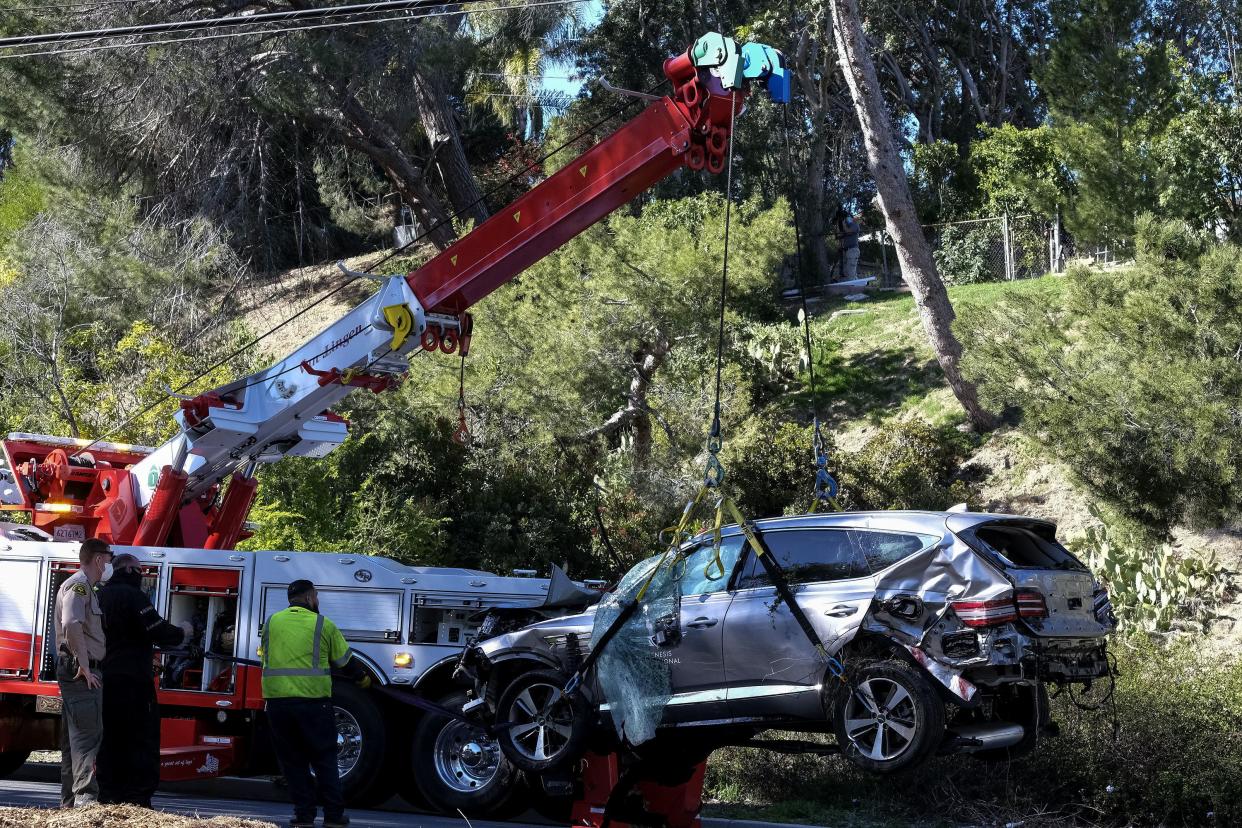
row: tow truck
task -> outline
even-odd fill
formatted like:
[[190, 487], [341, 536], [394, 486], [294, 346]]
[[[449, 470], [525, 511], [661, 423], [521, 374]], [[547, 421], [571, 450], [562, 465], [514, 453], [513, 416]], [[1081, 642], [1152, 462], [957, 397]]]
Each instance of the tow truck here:
[[[377, 685], [434, 700], [456, 701], [451, 669], [483, 609], [511, 607], [537, 608], [571, 587], [565, 578], [506, 577], [467, 569], [411, 567], [378, 556], [285, 551], [237, 552], [258, 485], [257, 468], [285, 457], [323, 457], [347, 439], [348, 423], [331, 409], [358, 388], [380, 393], [404, 381], [414, 352], [467, 353], [473, 331], [469, 309], [529, 266], [679, 169], [722, 173], [734, 123], [754, 87], [783, 104], [790, 98], [790, 77], [780, 52], [710, 32], [662, 66], [673, 92], [654, 97], [641, 113], [411, 273], [379, 277], [378, 291], [279, 361], [249, 376], [179, 401], [176, 435], [157, 448], [32, 434], [11, 434], [3, 441], [0, 510], [24, 515], [25, 521], [0, 524], [0, 777], [14, 772], [33, 750], [56, 750], [61, 722], [52, 665], [57, 646], [51, 620], [56, 589], [77, 567], [77, 543], [95, 536], [139, 557], [156, 608], [173, 622], [191, 621], [209, 658], [157, 655], [163, 780], [264, 773], [274, 767], [264, 734], [259, 669], [244, 662], [256, 658], [263, 620], [284, 607], [285, 586], [298, 577], [318, 584], [323, 612], [334, 619]], [[335, 695], [341, 780], [354, 804], [382, 802], [396, 790], [412, 800], [498, 816], [511, 807], [522, 780], [492, 742], [448, 718], [433, 725], [390, 697], [340, 685]]]

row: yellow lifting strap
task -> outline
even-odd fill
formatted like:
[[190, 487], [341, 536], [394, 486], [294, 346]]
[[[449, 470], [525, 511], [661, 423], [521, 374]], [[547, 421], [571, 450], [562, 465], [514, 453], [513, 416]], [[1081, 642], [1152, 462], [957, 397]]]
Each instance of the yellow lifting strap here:
[[407, 304], [401, 303], [383, 307], [383, 312], [385, 319], [393, 329], [393, 335], [390, 345], [391, 351], [397, 351], [412, 331], [414, 323], [413, 316]]

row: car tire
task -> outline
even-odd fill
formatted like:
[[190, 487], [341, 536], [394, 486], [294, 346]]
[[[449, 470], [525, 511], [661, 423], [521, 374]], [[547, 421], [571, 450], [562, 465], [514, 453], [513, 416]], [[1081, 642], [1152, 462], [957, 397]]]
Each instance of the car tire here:
[[1040, 739], [1040, 732], [1051, 723], [1050, 701], [1045, 686], [1040, 684], [1033, 688], [1029, 686], [1017, 686], [1009, 688], [1010, 692], [997, 700], [994, 709], [999, 720], [1021, 724], [1025, 729], [1022, 740], [1006, 748], [976, 752], [972, 754], [977, 759], [987, 762], [1008, 762], [1026, 755], [1034, 750]]
[[30, 751], [16, 750], [18, 751], [10, 751], [0, 752], [0, 779], [5, 779], [11, 776], [19, 770], [25, 763], [30, 755]]
[[568, 679], [563, 674], [552, 670], [536, 670], [519, 675], [500, 694], [496, 708], [496, 720], [502, 726], [496, 734], [500, 747], [513, 764], [528, 774], [537, 775], [568, 766], [584, 754], [591, 729], [593, 709], [579, 693], [565, 695], [562, 691]]
[[332, 701], [335, 711], [338, 745], [338, 765], [340, 769], [342, 791], [347, 804], [354, 807], [367, 807], [385, 803], [393, 795], [395, 782], [384, 761], [387, 752], [388, 732], [380, 707], [374, 697], [351, 683], [335, 682]]
[[[518, 771], [500, 749], [496, 741], [481, 728], [436, 713], [426, 713], [419, 720], [414, 733], [411, 756], [414, 782], [429, 808], [448, 814], [456, 814], [459, 810], [466, 815], [501, 819], [513, 816], [525, 809], [525, 783]], [[442, 707], [458, 711], [468, 699], [463, 691], [454, 691], [435, 700]]]
[[843, 756], [857, 767], [872, 773], [885, 774], [906, 770], [924, 761], [941, 743], [945, 730], [945, 708], [935, 689], [920, 670], [908, 662], [890, 659], [860, 661], [847, 668], [852, 685], [865, 699], [877, 701], [880, 710], [869, 709], [857, 695], [842, 688], [831, 697], [833, 729]]

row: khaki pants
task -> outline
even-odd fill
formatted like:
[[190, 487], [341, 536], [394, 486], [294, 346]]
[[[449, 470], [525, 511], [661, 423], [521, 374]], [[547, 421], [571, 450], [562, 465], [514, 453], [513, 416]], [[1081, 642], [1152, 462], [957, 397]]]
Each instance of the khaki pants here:
[[859, 248], [854, 247], [843, 250], [843, 259], [842, 278], [846, 280], [857, 278], [858, 270], [858, 264], [860, 252]]
[[61, 807], [82, 806], [97, 803], [99, 794], [95, 765], [103, 734], [102, 713], [102, 688], [89, 689], [84, 681], [70, 681], [60, 680], [58, 684], [62, 702], [61, 753]]

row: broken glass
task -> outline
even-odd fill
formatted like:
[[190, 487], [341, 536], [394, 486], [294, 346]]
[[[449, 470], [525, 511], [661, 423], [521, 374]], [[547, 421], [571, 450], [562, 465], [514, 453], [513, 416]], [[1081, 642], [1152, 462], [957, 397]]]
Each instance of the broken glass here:
[[[685, 563], [660, 554], [634, 567], [601, 603], [594, 620], [592, 640], [598, 641], [632, 601], [638, 600], [638, 606], [598, 657], [596, 664], [598, 680], [619, 736], [633, 746], [652, 739], [672, 694], [671, 664], [656, 656], [668, 646], [659, 638], [677, 633], [680, 608], [680, 592], [677, 577]], [[650, 585], [642, 591], [650, 576]]]

